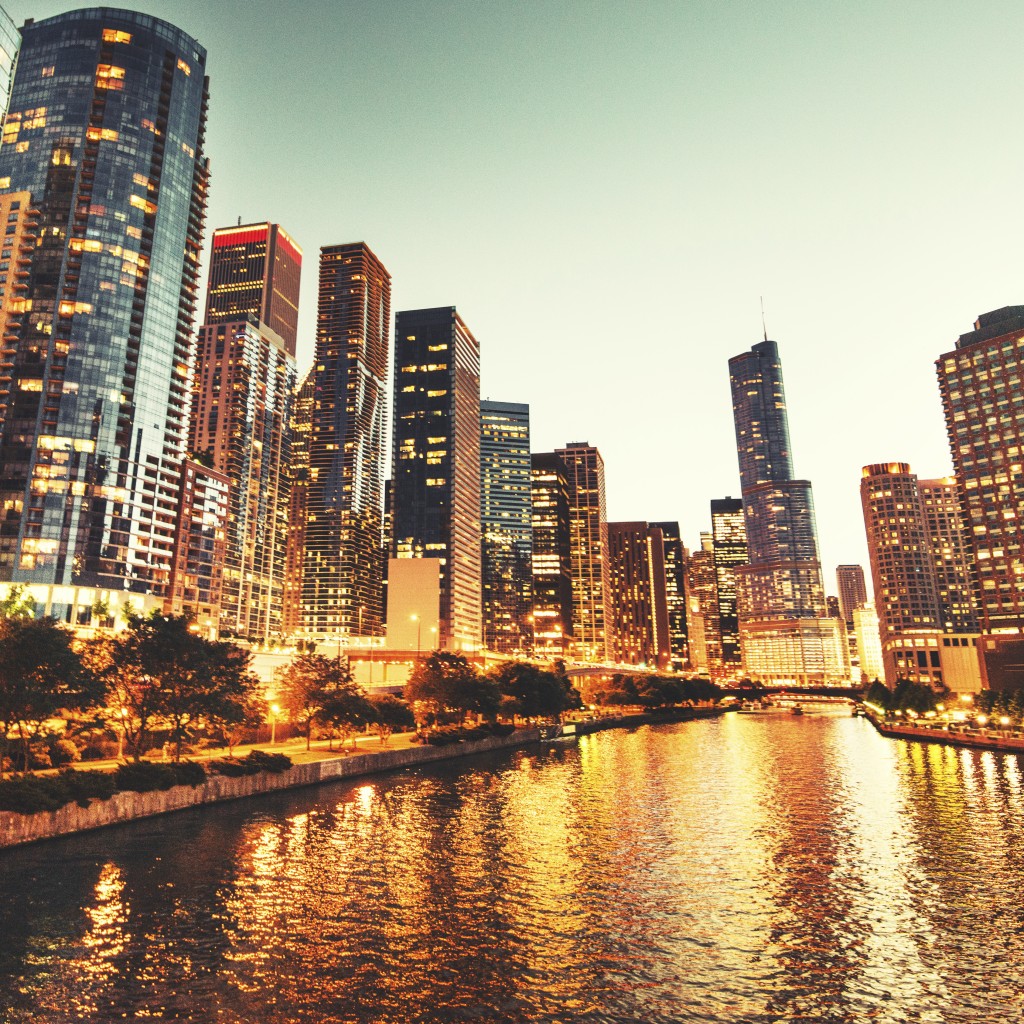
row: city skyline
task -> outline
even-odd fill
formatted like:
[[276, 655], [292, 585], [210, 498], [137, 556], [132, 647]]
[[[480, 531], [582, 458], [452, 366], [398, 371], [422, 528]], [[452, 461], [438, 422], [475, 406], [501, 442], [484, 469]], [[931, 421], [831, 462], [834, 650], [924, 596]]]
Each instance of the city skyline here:
[[[709, 497], [736, 492], [725, 362], [760, 335], [759, 296], [764, 295], [769, 330], [786, 358], [798, 476], [814, 480], [824, 567], [867, 561], [857, 497], [860, 466], [895, 458], [934, 478], [951, 470], [932, 362], [984, 311], [1016, 302], [1018, 269], [983, 228], [1003, 217], [1017, 142], [1006, 140], [1000, 161], [983, 164], [960, 143], [1008, 110], [1010, 61], [999, 58], [1022, 12], [988, 3], [961, 20], [950, 7], [900, 13], [870, 4], [836, 14], [778, 9], [768, 13], [652, 3], [629, 22], [610, 4], [477, 9], [467, 5], [383, 4], [372, 9], [311, 3], [293, 11], [226, 4], [210, 10], [171, 0], [135, 5], [182, 27], [208, 49], [212, 97], [207, 141], [213, 169], [209, 227], [266, 219], [286, 225], [305, 252], [359, 237], [385, 256], [395, 281], [393, 309], [457, 304], [487, 343], [482, 353], [482, 395], [531, 404], [535, 450], [545, 451], [584, 436], [601, 449], [607, 464], [610, 519], [679, 521], [687, 546], [697, 547]], [[649, 297], [642, 307], [603, 300], [624, 247]], [[299, 333], [299, 372], [312, 361], [316, 275], [304, 280]], [[900, 380], [899, 409], [873, 417], [869, 397], [876, 372]], [[83, 6], [19, 1], [6, 6], [17, 24]], [[664, 474], [662, 453], [637, 444], [644, 434], [661, 437], [688, 472]], [[648, 339], [658, 363], [620, 361], [623, 339]], [[265, 139], [252, 148], [253, 109], [264, 111]], [[362, 82], [344, 71], [359, 58], [375, 70]], [[842, 382], [820, 387], [822, 370], [841, 365]], [[560, 40], [570, 32], [578, 52], [566, 59]], [[984, 69], [954, 57], [986, 52]], [[361, 155], [349, 168], [333, 155], [347, 149]]]

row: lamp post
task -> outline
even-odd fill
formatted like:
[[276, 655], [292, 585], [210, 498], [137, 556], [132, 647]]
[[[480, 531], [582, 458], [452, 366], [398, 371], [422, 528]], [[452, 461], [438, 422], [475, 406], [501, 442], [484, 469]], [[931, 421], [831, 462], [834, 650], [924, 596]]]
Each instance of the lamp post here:
[[278, 704], [275, 703], [270, 706], [271, 718], [271, 745], [274, 745], [276, 738], [276, 726], [277, 718], [280, 712], [280, 708]]
[[410, 616], [410, 620], [416, 622], [417, 626], [417, 662], [420, 658], [421, 646], [421, 620], [419, 614], [414, 614]]
[[128, 717], [128, 710], [123, 707], [119, 709], [120, 722], [120, 726], [118, 730], [118, 747], [117, 758], [119, 762], [122, 758], [126, 726], [126, 721]]

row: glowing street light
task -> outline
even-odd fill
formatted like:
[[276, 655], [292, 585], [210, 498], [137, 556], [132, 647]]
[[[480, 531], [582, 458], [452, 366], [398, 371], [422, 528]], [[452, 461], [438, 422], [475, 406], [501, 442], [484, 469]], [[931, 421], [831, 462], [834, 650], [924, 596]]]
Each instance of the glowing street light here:
[[271, 745], [274, 745], [276, 738], [276, 722], [281, 710], [278, 704], [274, 703], [270, 705], [271, 719]]

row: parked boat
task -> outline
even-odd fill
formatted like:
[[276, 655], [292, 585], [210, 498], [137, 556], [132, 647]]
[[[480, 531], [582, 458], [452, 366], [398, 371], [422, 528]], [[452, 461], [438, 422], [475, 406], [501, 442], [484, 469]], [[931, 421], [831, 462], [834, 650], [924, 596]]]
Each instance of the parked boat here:
[[802, 705], [799, 703], [794, 703], [791, 707], [791, 713], [794, 715], [803, 715], [804, 711]]

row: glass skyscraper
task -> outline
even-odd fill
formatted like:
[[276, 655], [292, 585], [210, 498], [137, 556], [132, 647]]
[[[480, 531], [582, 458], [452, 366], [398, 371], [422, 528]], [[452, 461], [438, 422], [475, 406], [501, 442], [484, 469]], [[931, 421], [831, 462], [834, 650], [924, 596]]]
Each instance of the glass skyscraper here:
[[453, 306], [398, 312], [395, 325], [394, 419], [392, 458], [392, 553], [395, 558], [432, 558], [440, 560], [440, 647], [452, 650], [476, 651], [482, 640], [481, 530], [480, 513], [480, 346]]
[[305, 544], [302, 580], [302, 631], [311, 637], [330, 638], [380, 634], [383, 620], [381, 547], [386, 436], [386, 387], [389, 347], [391, 275], [365, 242], [326, 246], [321, 249], [316, 347], [313, 375], [313, 400], [310, 425]]
[[837, 620], [827, 617], [810, 481], [794, 479], [781, 363], [776, 343], [767, 339], [728, 361], [748, 552], [747, 564], [737, 568], [740, 638], [744, 670], [755, 679], [801, 682], [831, 681], [846, 678], [848, 657]]
[[481, 528], [482, 532], [482, 589], [484, 644], [487, 649], [504, 653], [521, 653], [529, 649], [532, 638], [529, 619], [531, 599], [531, 461], [528, 405], [504, 402], [480, 401]]
[[0, 207], [9, 225], [22, 218], [22, 245], [2, 254], [21, 268], [3, 296], [4, 325], [0, 353], [0, 580], [28, 583], [47, 611], [65, 620], [87, 621], [90, 606], [119, 592], [133, 595], [135, 607], [157, 607], [167, 587], [188, 415], [188, 380], [208, 175], [203, 145], [208, 93], [204, 49], [184, 32], [152, 16], [104, 8], [76, 11], [26, 25], [0, 152]]

